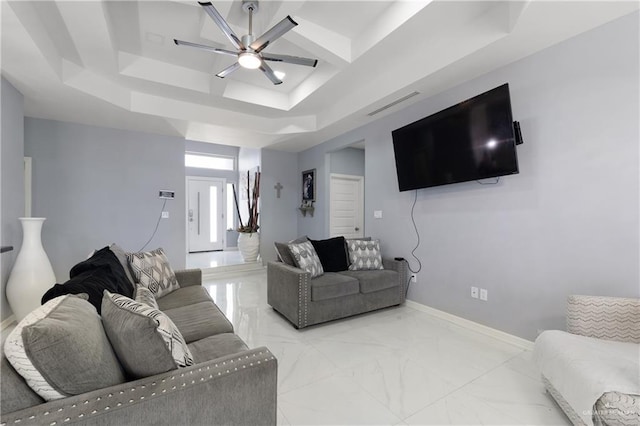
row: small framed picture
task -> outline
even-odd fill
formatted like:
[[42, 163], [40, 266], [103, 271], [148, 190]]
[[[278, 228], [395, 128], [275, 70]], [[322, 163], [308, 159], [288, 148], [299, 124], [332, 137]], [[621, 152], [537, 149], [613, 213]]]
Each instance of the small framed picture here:
[[312, 170], [302, 171], [302, 202], [308, 201], [307, 202], [315, 201], [316, 190], [315, 179], [315, 175], [316, 169], [310, 169]]

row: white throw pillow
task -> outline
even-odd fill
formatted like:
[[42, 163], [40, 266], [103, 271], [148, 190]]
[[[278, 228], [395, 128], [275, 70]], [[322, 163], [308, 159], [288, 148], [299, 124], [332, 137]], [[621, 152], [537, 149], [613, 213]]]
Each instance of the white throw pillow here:
[[157, 249], [149, 252], [127, 253], [127, 258], [131, 272], [137, 283], [149, 288], [156, 298], [161, 297], [172, 292], [180, 288], [174, 273], [162, 248]]
[[360, 240], [348, 240], [348, 248], [350, 264], [349, 266], [349, 270], [377, 270], [384, 269], [383, 266], [381, 253], [379, 244], [379, 240], [372, 241]]
[[314, 278], [323, 275], [324, 271], [319, 258], [311, 242], [308, 241], [296, 244], [289, 244], [288, 246], [292, 256], [293, 257], [297, 267], [311, 274], [311, 278]]

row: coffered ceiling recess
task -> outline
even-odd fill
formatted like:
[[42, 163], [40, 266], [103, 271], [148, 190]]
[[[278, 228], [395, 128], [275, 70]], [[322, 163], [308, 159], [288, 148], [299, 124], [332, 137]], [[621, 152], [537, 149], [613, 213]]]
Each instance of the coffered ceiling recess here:
[[[303, 150], [391, 112], [638, 9], [638, 1], [584, 1], [367, 1], [259, 1], [259, 12], [253, 16], [253, 32], [260, 35], [289, 15], [299, 24], [269, 46], [269, 52], [318, 60], [316, 68], [277, 62], [269, 64], [274, 70], [285, 74], [281, 84], [274, 85], [263, 73], [241, 68], [222, 80], [214, 75], [233, 64], [238, 58], [175, 45], [173, 38], [229, 50], [229, 41], [196, 1], [6, 1], [2, 1], [1, 73], [25, 95], [25, 115], [104, 126], [181, 136], [194, 140], [249, 147], [269, 147], [293, 151]], [[211, 1], [236, 34], [248, 34], [248, 20], [241, 1]], [[388, 108], [382, 108], [403, 98], [407, 99]]]

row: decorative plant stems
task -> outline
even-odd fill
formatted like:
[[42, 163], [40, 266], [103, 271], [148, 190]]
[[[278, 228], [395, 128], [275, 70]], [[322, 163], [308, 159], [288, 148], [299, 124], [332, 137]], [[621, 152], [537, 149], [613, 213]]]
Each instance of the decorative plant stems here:
[[240, 214], [238, 200], [235, 188], [233, 185], [234, 199], [240, 223], [238, 230], [238, 232], [249, 233], [257, 232], [259, 228], [258, 221], [259, 214], [258, 209], [258, 202], [260, 190], [260, 182], [261, 172], [255, 172], [254, 177], [253, 188], [251, 191], [250, 178], [250, 174], [247, 170], [247, 198], [248, 220], [245, 226], [240, 218]]

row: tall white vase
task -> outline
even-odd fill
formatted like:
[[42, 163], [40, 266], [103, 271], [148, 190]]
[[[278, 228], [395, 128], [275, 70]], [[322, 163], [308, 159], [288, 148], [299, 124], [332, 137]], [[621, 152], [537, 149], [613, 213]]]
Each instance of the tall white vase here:
[[238, 238], [238, 248], [245, 262], [256, 262], [259, 252], [259, 233], [256, 232], [252, 233], [246, 233], [240, 232]]
[[8, 280], [6, 287], [6, 297], [18, 322], [22, 320], [26, 315], [39, 306], [43, 294], [57, 282], [51, 264], [43, 247], [41, 239], [41, 231], [45, 218], [19, 218], [22, 224], [23, 234], [23, 242]]

